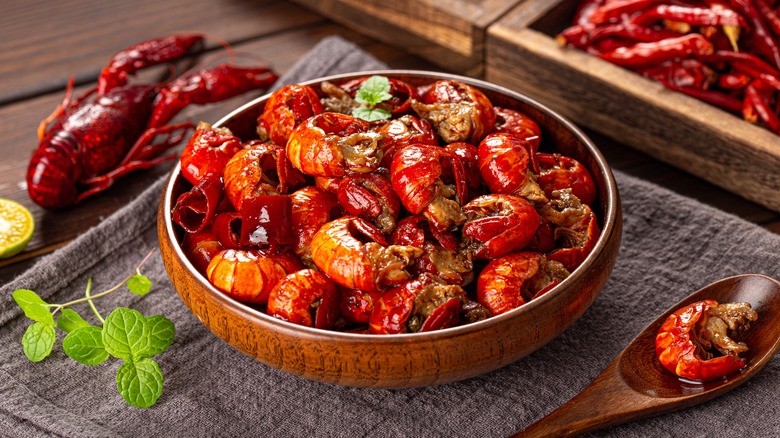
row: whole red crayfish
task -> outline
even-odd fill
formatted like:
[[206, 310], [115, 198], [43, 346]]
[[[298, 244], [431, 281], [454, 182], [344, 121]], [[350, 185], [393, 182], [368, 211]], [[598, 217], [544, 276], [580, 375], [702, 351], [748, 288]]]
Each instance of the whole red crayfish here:
[[224, 63], [212, 68], [195, 71], [164, 84], [127, 84], [128, 77], [140, 69], [181, 58], [205, 38], [200, 33], [157, 38], [134, 45], [116, 54], [100, 74], [97, 87], [72, 100], [73, 80], [69, 82], [64, 99], [51, 115], [41, 122], [38, 132], [39, 146], [31, 158], [26, 178], [29, 197], [44, 208], [59, 208], [74, 204], [108, 188], [117, 179], [135, 170], [150, 168], [175, 156], [159, 156], [179, 143], [194, 125], [187, 123], [165, 125], [179, 111], [191, 103], [202, 104], [219, 101], [256, 89], [265, 89], [278, 79], [272, 71], [264, 67], [246, 68]]

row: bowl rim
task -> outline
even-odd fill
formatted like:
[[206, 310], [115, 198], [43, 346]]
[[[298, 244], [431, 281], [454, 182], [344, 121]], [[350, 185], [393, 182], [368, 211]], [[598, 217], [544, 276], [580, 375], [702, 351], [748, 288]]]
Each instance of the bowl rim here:
[[[221, 306], [225, 306], [234, 313], [249, 314], [271, 325], [277, 325], [282, 329], [333, 341], [383, 343], [406, 343], [412, 340], [419, 341], [466, 336], [532, 311], [555, 297], [567, 283], [574, 283], [588, 271], [608, 243], [608, 237], [613, 234], [620, 218], [620, 197], [612, 170], [596, 145], [581, 129], [565, 117], [545, 105], [518, 92], [483, 80], [447, 73], [419, 70], [393, 69], [381, 69], [331, 75], [300, 82], [299, 85], [310, 85], [328, 81], [338, 81], [373, 75], [394, 76], [418, 76], [435, 80], [443, 79], [454, 80], [509, 97], [535, 107], [555, 119], [583, 141], [584, 145], [593, 156], [597, 166], [604, 174], [606, 183], [605, 210], [601, 232], [594, 247], [582, 263], [562, 282], [543, 295], [517, 308], [481, 321], [449, 328], [427, 332], [376, 335], [378, 334], [342, 332], [298, 325], [269, 315], [247, 304], [238, 301], [218, 290], [197, 270], [184, 253], [180, 243], [176, 237], [171, 212], [173, 205], [173, 191], [177, 181], [181, 176], [181, 164], [179, 159], [171, 171], [163, 193], [162, 205], [166, 231], [173, 245], [175, 254], [187, 269]], [[220, 127], [234, 117], [267, 100], [273, 91], [249, 101], [230, 112], [214, 123], [212, 127]]]

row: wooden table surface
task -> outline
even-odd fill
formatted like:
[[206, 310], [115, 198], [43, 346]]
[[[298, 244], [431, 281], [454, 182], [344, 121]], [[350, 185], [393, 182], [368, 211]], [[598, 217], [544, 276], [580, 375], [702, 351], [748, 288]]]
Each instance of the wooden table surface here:
[[[84, 0], [57, 2], [42, 0], [6, 0], [0, 20], [0, 139], [0, 197], [16, 200], [31, 209], [36, 222], [35, 235], [26, 250], [13, 258], [0, 261], [0, 284], [6, 283], [24, 271], [42, 256], [68, 243], [130, 201], [147, 186], [169, 170], [170, 165], [136, 173], [120, 180], [109, 190], [73, 207], [55, 211], [42, 210], [28, 198], [24, 178], [30, 157], [37, 144], [36, 130], [40, 121], [50, 114], [62, 99], [68, 78], [71, 74], [77, 82], [76, 95], [93, 86], [100, 70], [117, 51], [145, 39], [177, 32], [201, 32], [229, 41], [237, 50], [282, 73], [321, 39], [330, 35], [339, 35], [357, 44], [394, 68], [441, 70], [407, 53], [402, 49], [379, 43], [291, 3], [282, 1], [240, 0], [139, 0], [131, 2]], [[780, 215], [622, 145], [619, 139], [610, 139], [589, 131], [613, 167], [732, 213], [780, 234]], [[177, 119], [214, 121], [256, 93], [218, 104], [188, 108]], [[168, 71], [157, 69], [142, 76], [151, 81], [162, 79]], [[221, 52], [217, 43], [209, 43], [210, 52], [202, 57]]]

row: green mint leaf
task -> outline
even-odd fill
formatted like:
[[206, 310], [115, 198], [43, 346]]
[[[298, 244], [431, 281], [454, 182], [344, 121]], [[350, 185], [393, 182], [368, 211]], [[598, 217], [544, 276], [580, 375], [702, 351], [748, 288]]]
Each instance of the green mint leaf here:
[[27, 328], [22, 338], [22, 344], [24, 353], [31, 362], [39, 362], [49, 356], [52, 351], [56, 336], [54, 325], [41, 322], [35, 322]]
[[175, 328], [173, 323], [168, 319], [161, 315], [155, 315], [146, 318], [146, 322], [150, 329], [150, 341], [149, 348], [145, 355], [149, 357], [162, 353], [169, 347], [173, 340], [175, 335]]
[[158, 364], [153, 359], [146, 358], [136, 361], [131, 360], [124, 363], [118, 368], [116, 377], [117, 389], [127, 403], [133, 406], [141, 408], [148, 408], [155, 404], [161, 395], [163, 386], [163, 376]]
[[48, 304], [33, 291], [24, 289], [16, 289], [12, 295], [14, 300], [23, 311], [26, 317], [32, 320], [53, 326], [55, 325], [53, 316], [49, 310]]
[[355, 101], [366, 105], [373, 106], [379, 103], [387, 100], [393, 97], [390, 93], [391, 87], [388, 78], [381, 76], [372, 76], [364, 82], [358, 90], [355, 97]]
[[391, 117], [391, 113], [389, 111], [379, 108], [358, 108], [353, 111], [353, 116], [364, 120], [370, 122], [389, 119]]
[[149, 332], [149, 327], [144, 316], [140, 312], [128, 308], [120, 307], [115, 309], [106, 317], [102, 333], [102, 338], [106, 351], [113, 356], [126, 360], [137, 358], [149, 349], [150, 339]]
[[79, 328], [85, 327], [89, 327], [90, 325], [87, 321], [82, 318], [78, 313], [69, 308], [63, 308], [61, 315], [57, 319], [57, 327], [66, 332], [69, 333]]
[[107, 360], [109, 356], [103, 345], [102, 338], [102, 327], [87, 326], [75, 329], [66, 336], [63, 341], [63, 349], [68, 356], [81, 363], [87, 365], [97, 365]]
[[131, 293], [136, 295], [143, 296], [149, 293], [151, 289], [152, 283], [145, 275], [137, 274], [128, 279], [127, 286]]

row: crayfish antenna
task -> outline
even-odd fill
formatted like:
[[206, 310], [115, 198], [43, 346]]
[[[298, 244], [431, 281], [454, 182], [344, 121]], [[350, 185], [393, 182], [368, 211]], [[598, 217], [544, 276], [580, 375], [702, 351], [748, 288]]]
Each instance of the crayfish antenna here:
[[75, 79], [73, 75], [71, 75], [67, 85], [65, 95], [61, 103], [56, 107], [52, 113], [41, 121], [38, 128], [37, 133], [39, 141], [43, 140], [46, 133], [46, 127], [53, 121], [63, 113], [65, 107], [69, 105], [75, 83]]

